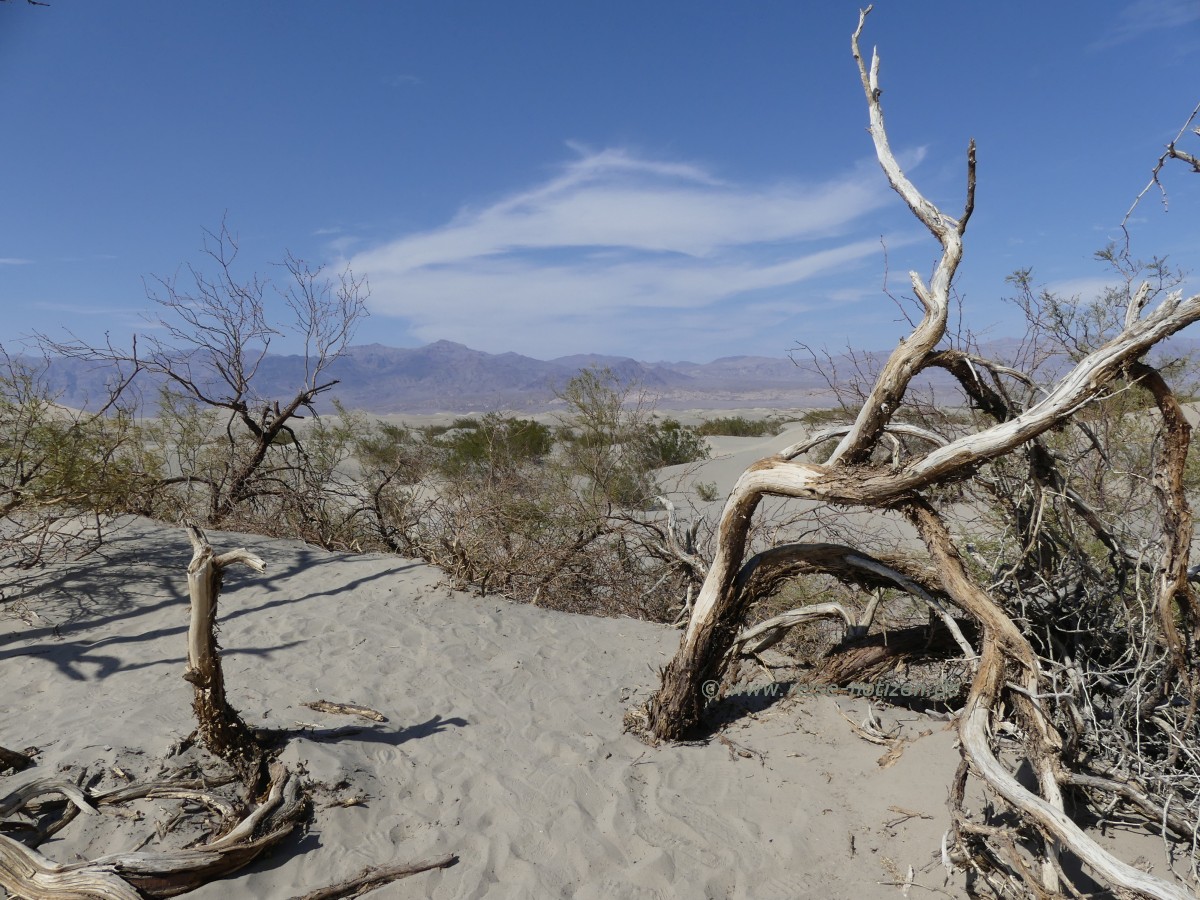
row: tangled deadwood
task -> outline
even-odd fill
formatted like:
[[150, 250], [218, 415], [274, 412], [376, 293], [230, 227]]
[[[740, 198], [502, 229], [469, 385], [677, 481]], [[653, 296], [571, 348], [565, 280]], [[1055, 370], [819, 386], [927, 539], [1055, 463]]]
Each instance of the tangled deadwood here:
[[[175, 896], [236, 872], [289, 836], [306, 818], [311, 807], [310, 792], [299, 776], [275, 760], [265, 732], [251, 730], [227, 699], [216, 632], [219, 594], [225, 569], [237, 563], [263, 573], [265, 561], [243, 548], [217, 554], [200, 528], [189, 521], [187, 529], [194, 553], [187, 570], [190, 599], [188, 665], [182, 677], [193, 686], [198, 731], [182, 743], [189, 746], [197, 733], [206, 749], [230, 767], [220, 773], [194, 775], [186, 769], [105, 791], [94, 791], [62, 777], [42, 774], [29, 755], [0, 747], [0, 771], [14, 770], [0, 794], [0, 886], [13, 895], [30, 900], [67, 900], [72, 897], [117, 900]], [[81, 814], [98, 817], [103, 810], [147, 798], [175, 800], [206, 813], [201, 836], [184, 847], [141, 850], [154, 836], [147, 836], [136, 850], [65, 864], [48, 859], [37, 849]], [[420, 872], [456, 864], [455, 856], [409, 864], [372, 868], [355, 877], [306, 896], [326, 900], [347, 896]], [[319, 700], [314, 708], [386, 721], [383, 714], [365, 707]], [[157, 832], [160, 840], [188, 815], [182, 810]], [[218, 789], [233, 785], [234, 797]]]
[[[25, 781], [0, 799], [0, 820], [11, 815], [25, 815], [4, 825], [27, 834], [24, 843], [0, 834], [0, 884], [15, 895], [38, 900], [66, 897], [96, 897], [111, 900], [174, 896], [238, 870], [289, 835], [306, 814], [309, 801], [298, 776], [271, 762], [266, 750], [227, 701], [216, 637], [216, 616], [223, 571], [232, 564], [244, 564], [262, 573], [266, 564], [243, 548], [217, 555], [198, 526], [187, 525], [194, 552], [188, 571], [191, 617], [188, 638], [188, 666], [183, 677], [194, 686], [194, 708], [205, 747], [231, 765], [238, 778], [202, 778], [196, 782], [173, 777], [145, 782], [101, 793], [88, 792], [71, 782], [38, 774], [36, 767], [29, 770]], [[97, 815], [100, 809], [147, 797], [172, 798], [198, 804], [217, 815], [208, 828], [212, 838], [181, 849], [110, 854], [95, 860], [59, 865], [38, 852], [38, 846], [71, 822], [78, 814]], [[244, 797], [235, 803], [214, 792], [213, 786], [240, 780]], [[58, 795], [69, 803], [54, 805], [41, 798]], [[6, 756], [7, 765], [21, 762]]]
[[[175, 778], [146, 782], [105, 792], [86, 792], [73, 783], [43, 776], [33, 778], [0, 798], [0, 818], [25, 812], [36, 825], [25, 828], [29, 833], [24, 843], [0, 833], [0, 885], [15, 896], [38, 900], [56, 900], [68, 897], [93, 897], [105, 900], [138, 900], [145, 897], [168, 897], [187, 892], [239, 869], [280, 842], [305, 815], [306, 800], [298, 777], [273, 765], [270, 785], [264, 798], [241, 816], [214, 792], [212, 779], [190, 780]], [[37, 847], [81, 813], [98, 817], [103, 809], [146, 797], [179, 799], [201, 804], [217, 814], [213, 837], [203, 843], [175, 850], [143, 851], [109, 854], [93, 860], [67, 864], [56, 863], [38, 852]], [[69, 803], [55, 805], [41, 798], [59, 795]], [[56, 811], [47, 816], [47, 807]]]
[[[854, 422], [755, 463], [739, 478], [722, 512], [713, 557], [679, 649], [639, 719], [657, 740], [681, 740], [701, 725], [705, 683], [726, 677], [732, 659], [815, 614], [844, 618], [849, 635], [869, 632], [880, 594], [858, 622], [836, 603], [799, 611], [746, 630], [747, 613], [784, 580], [821, 573], [869, 590], [894, 589], [929, 606], [975, 673], [957, 723], [963, 760], [950, 792], [952, 822], [943, 858], [968, 870], [971, 891], [1055, 897], [1087, 889], [1078, 868], [1113, 892], [1165, 899], [1192, 896], [1180, 879], [1140, 871], [1107, 851], [1079, 823], [1089, 816], [1102, 822], [1125, 816], [1192, 849], [1200, 832], [1200, 677], [1195, 666], [1200, 613], [1188, 579], [1193, 517], [1188, 502], [1190, 426], [1161, 366], [1148, 361], [1147, 351], [1200, 318], [1200, 298], [1175, 292], [1160, 260], [1143, 267], [1109, 253], [1127, 282], [1086, 312], [1029, 291], [1028, 272], [1017, 278], [1031, 326], [1026, 368], [986, 358], [967, 339], [956, 346], [947, 329], [953, 282], [975, 200], [975, 147], [967, 151], [966, 203], [960, 217], [949, 217], [919, 192], [897, 163], [884, 128], [877, 52], [868, 66], [858, 48], [869, 7], [852, 37], [877, 157], [891, 185], [941, 245], [941, 255], [928, 283], [914, 271], [910, 283], [922, 316], [861, 393]], [[864, 549], [828, 543], [792, 543], [746, 558], [755, 511], [766, 497], [798, 498], [825, 509], [867, 509], [904, 517], [924, 547], [925, 559], [883, 558]], [[913, 382], [936, 368], [954, 379], [965, 414], [952, 422]], [[973, 815], [963, 802], [973, 777], [995, 801], [992, 816]], [[820, 464], [800, 457], [837, 441]]]

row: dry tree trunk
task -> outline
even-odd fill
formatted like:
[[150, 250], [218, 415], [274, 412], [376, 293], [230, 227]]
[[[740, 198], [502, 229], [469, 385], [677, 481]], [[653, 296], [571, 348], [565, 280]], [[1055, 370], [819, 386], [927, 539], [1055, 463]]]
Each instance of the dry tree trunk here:
[[[252, 732], [227, 701], [215, 635], [217, 605], [224, 568], [243, 563], [258, 572], [266, 570], [263, 560], [243, 548], [216, 555], [200, 527], [186, 522], [194, 553], [188, 568], [191, 616], [188, 638], [188, 668], [184, 676], [195, 688], [194, 707], [201, 736], [209, 750], [231, 764], [243, 783], [246, 803], [229, 801], [211, 790], [238, 780], [232, 777], [185, 780], [174, 778], [132, 784], [102, 793], [84, 789], [57, 776], [23, 777], [16, 788], [0, 796], [0, 818], [35, 810], [42, 821], [33, 827], [26, 821], [0, 822], [0, 832], [33, 832], [24, 843], [0, 833], [0, 889], [27, 900], [132, 900], [176, 896], [233, 873], [282, 841], [306, 815], [311, 803], [298, 774], [269, 759]], [[62, 865], [44, 856], [37, 848], [81, 813], [96, 816], [101, 808], [148, 797], [169, 798], [203, 805], [218, 815], [217, 837], [176, 850], [135, 850]], [[349, 897], [409, 875], [458, 863], [457, 855], [433, 860], [370, 869], [357, 878], [308, 895], [314, 897]], [[0, 768], [19, 769], [32, 762], [22, 754], [0, 748]], [[318, 701], [328, 708], [385, 721], [382, 714], [364, 707]], [[46, 821], [44, 797], [58, 795], [69, 801], [57, 818]]]
[[[1021, 412], [981, 382], [974, 360], [956, 351], [934, 351], [945, 335], [952, 280], [962, 254], [962, 238], [973, 208], [975, 165], [973, 141], [967, 153], [967, 198], [963, 215], [957, 220], [943, 214], [904, 176], [888, 145], [880, 102], [878, 53], [867, 67], [857, 45], [870, 7], [861, 15], [851, 43], [862, 79], [877, 156], [892, 186], [941, 244], [942, 254], [928, 285], [914, 272], [910, 278], [925, 317], [891, 354], [858, 416], [824, 464], [802, 463], [793, 458], [806, 448], [793, 447], [748, 467], [735, 485], [721, 514], [714, 555], [677, 654], [663, 671], [660, 688], [640, 715], [654, 740], [682, 740], [699, 725], [706, 700], [701, 685], [724, 676], [732, 648], [755, 635], [743, 631], [746, 613], [758, 594], [748, 586], [818, 570], [867, 588], [879, 585], [880, 571], [860, 564], [867, 555], [829, 545], [793, 545], [745, 559], [753, 515], [764, 496], [795, 497], [836, 506], [902, 511], [916, 527], [932, 560], [932, 575], [908, 580], [934, 598], [946, 598], [979, 627], [981, 644], [976, 674], [958, 727], [968, 768], [1015, 811], [1020, 824], [1016, 829], [971, 824], [960, 802], [967, 769], [957, 778], [954, 833], [992, 842], [1011, 873], [1033, 893], [1057, 895], [1063, 888], [1059, 851], [1068, 849], [1114, 889], [1151, 897], [1182, 898], [1190, 895], [1176, 883], [1137, 870], [1106, 853], [1066, 815], [1061, 785], [1068, 784], [1079, 757], [1067, 758], [1051, 705], [1082, 722], [1069, 699], [1060, 702], [1034, 647], [1004, 608], [972, 580], [945, 525], [926, 497], [929, 489], [973, 478], [982, 465], [1024, 448], [1033, 466], [1123, 565], [1144, 566], [1107, 531], [1094, 511], [1058, 477], [1052, 458], [1036, 439], [1072, 420], [1072, 416], [1119, 378], [1137, 380], [1153, 394], [1163, 418], [1166, 445], [1155, 480], [1163, 518], [1164, 554], [1156, 583], [1156, 622], [1174, 661], [1173, 672], [1159, 679], [1159, 699], [1173, 691], [1172, 677], [1194, 685], [1193, 635], [1181, 635], [1177, 621], [1196, 621], [1196, 607], [1186, 578], [1192, 519], [1181, 485], [1189, 433], [1176, 400], [1157, 372], [1139, 361], [1146, 350], [1200, 318], [1200, 294], [1185, 299], [1174, 293], [1143, 317], [1148, 287], [1134, 294], [1119, 334], [1084, 357], [1038, 402]], [[979, 407], [997, 420], [993, 426], [936, 445], [924, 454], [878, 466], [871, 461], [914, 375], [930, 365], [944, 366], [957, 376]], [[1023, 755], [1034, 773], [1037, 791], [1023, 787], [993, 753], [992, 728], [1006, 717], [1015, 718]]]
[[217, 556], [203, 532], [196, 524], [188, 522], [186, 526], [195, 553], [187, 569], [191, 609], [188, 637], [188, 666], [183, 677], [195, 687], [193, 705], [202, 739], [209, 750], [234, 766], [249, 784], [258, 782], [264, 751], [253, 733], [227, 701], [216, 635], [216, 615], [224, 568], [234, 564], [243, 564], [260, 573], [266, 571], [263, 560], [242, 547]]
[[[276, 763], [267, 768], [265, 755], [249, 728], [227, 702], [215, 634], [217, 605], [224, 568], [237, 562], [264, 572], [264, 561], [242, 548], [217, 556], [199, 527], [189, 523], [187, 529], [195, 552], [187, 571], [191, 605], [186, 678], [195, 688], [194, 707], [202, 737], [209, 750], [229, 762], [243, 779], [251, 809], [239, 816], [233, 806], [207, 791], [214, 781], [187, 784], [171, 780], [130, 786], [105, 794], [92, 794], [60, 779], [35, 778], [0, 798], [0, 817], [36, 807], [45, 795], [61, 794], [72, 803], [54, 823], [38, 826], [29, 845], [0, 834], [0, 888], [31, 900], [60, 900], [89, 897], [117, 900], [174, 896], [236, 871], [289, 834], [306, 813], [307, 801], [298, 776]], [[88, 861], [60, 865], [37, 852], [38, 845], [70, 822], [79, 811], [96, 816], [97, 806], [115, 804], [146, 796], [187, 798], [220, 812], [223, 822], [220, 836], [203, 844], [180, 850], [119, 853]], [[3, 761], [19, 768], [19, 753]], [[267, 789], [257, 796], [266, 781]]]
[[1158, 591], [1157, 616], [1172, 657], [1175, 672], [1194, 687], [1196, 679], [1194, 664], [1189, 663], [1188, 644], [1198, 636], [1183, 637], [1176, 625], [1176, 619], [1197, 621], [1195, 599], [1189, 587], [1189, 554], [1193, 529], [1193, 518], [1184, 487], [1184, 474], [1191, 437], [1191, 428], [1176, 397], [1158, 371], [1149, 365], [1140, 362], [1130, 366], [1130, 375], [1151, 393], [1162, 417], [1166, 437], [1162, 462], [1155, 473], [1154, 482], [1163, 519], [1163, 532], [1166, 537]]

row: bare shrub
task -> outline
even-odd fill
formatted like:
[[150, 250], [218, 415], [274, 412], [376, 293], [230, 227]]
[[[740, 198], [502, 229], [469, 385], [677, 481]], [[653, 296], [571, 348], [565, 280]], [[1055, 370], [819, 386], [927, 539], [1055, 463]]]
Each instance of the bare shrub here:
[[[273, 507], [262, 498], [278, 496], [302, 451], [293, 428], [303, 409], [315, 416], [314, 400], [338, 384], [327, 371], [347, 345], [359, 320], [366, 314], [367, 283], [346, 270], [335, 285], [317, 268], [288, 253], [280, 266], [286, 274], [280, 285], [254, 274], [242, 279], [235, 269], [240, 245], [224, 222], [218, 232], [205, 232], [204, 254], [208, 270], [188, 266], [189, 285], [181, 287], [178, 277], [156, 279], [148, 294], [160, 309], [152, 332], [134, 339], [128, 348], [91, 346], [79, 340], [59, 341], [42, 335], [41, 342], [49, 353], [111, 366], [126, 383], [144, 373], [158, 379], [162, 387], [159, 422], [152, 435], [165, 471], [151, 486], [158, 495], [158, 510], [181, 506], [190, 512], [202, 496], [206, 505], [198, 519], [213, 524], [227, 524], [236, 511], [243, 525], [269, 522]], [[269, 397], [261, 390], [259, 373], [273, 340], [290, 334], [302, 341], [305, 365], [302, 381], [288, 397]]]

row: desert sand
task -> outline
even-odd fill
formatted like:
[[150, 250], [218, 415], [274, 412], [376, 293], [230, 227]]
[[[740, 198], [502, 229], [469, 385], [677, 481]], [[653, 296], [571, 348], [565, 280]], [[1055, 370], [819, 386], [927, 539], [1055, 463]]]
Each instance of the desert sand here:
[[[868, 700], [846, 696], [730, 697], [719, 710], [731, 722], [720, 740], [654, 749], [623, 732], [623, 711], [650, 691], [679, 638], [672, 628], [629, 620], [575, 616], [452, 591], [423, 563], [386, 556], [332, 554], [301, 544], [219, 532], [208, 535], [218, 550], [246, 545], [268, 561], [267, 575], [231, 571], [222, 599], [221, 632], [229, 697], [252, 726], [316, 729], [290, 741], [281, 758], [323, 784], [347, 783], [338, 793], [319, 794], [311, 829], [241, 873], [188, 896], [287, 898], [356, 874], [365, 867], [455, 853], [461, 860], [452, 868], [413, 876], [372, 893], [379, 898], [673, 897], [756, 898], [899, 896], [895, 882], [913, 865], [916, 882], [960, 893], [939, 862], [946, 786], [957, 756], [947, 722], [906, 711], [891, 713], [913, 741], [890, 769], [880, 767], [881, 748], [854, 736], [835, 705], [860, 719]], [[40, 768], [86, 767], [89, 773], [154, 771], [172, 744], [192, 731], [191, 688], [183, 679], [187, 604], [184, 570], [192, 552], [182, 530], [130, 519], [98, 557], [55, 567], [25, 585], [9, 585], [8, 613], [0, 623], [0, 659], [4, 673], [0, 744], [38, 748]], [[135, 846], [169, 813], [86, 831], [79, 821], [41, 849], [59, 862]], [[388, 716], [386, 724], [355, 720], [356, 733], [329, 734], [348, 725], [346, 717], [317, 713], [301, 704], [320, 698], [372, 707]], [[364, 797], [361, 806], [328, 806], [324, 798]]]
[[[847, 694], [818, 695], [791, 686], [784, 668], [776, 698], [754, 694], [771, 679], [756, 665], [712, 709], [714, 728], [703, 742], [651, 748], [623, 730], [624, 712], [649, 695], [681, 632], [647, 622], [570, 615], [448, 589], [439, 571], [418, 561], [376, 554], [349, 555], [252, 535], [210, 532], [217, 552], [245, 546], [267, 561], [266, 575], [231, 569], [220, 602], [220, 634], [229, 699], [252, 727], [295, 730], [280, 759], [319, 785], [310, 828], [238, 874], [187, 895], [198, 898], [291, 898], [353, 876], [365, 868], [457, 854], [458, 863], [378, 888], [371, 898], [900, 898], [911, 866], [910, 896], [965, 896], [965, 876], [941, 864], [948, 786], [959, 759], [952, 716], [925, 714]], [[182, 529], [129, 517], [100, 552], [1, 586], [8, 601], [0, 607], [0, 746], [37, 749], [38, 770], [0, 779], [0, 796], [39, 770], [103, 776], [111, 786], [118, 768], [138, 779], [179, 763], [167, 753], [194, 729], [190, 685], [184, 681], [188, 603], [185, 571], [192, 549]], [[78, 820], [41, 850], [60, 863], [156, 843], [155, 828], [173, 814], [170, 800], [143, 804], [141, 819]], [[723, 496], [746, 465], [804, 435], [797, 426], [774, 438], [711, 438], [712, 459], [661, 473], [674, 498], [702, 508], [693, 484], [713, 481]], [[1162, 872], [1167, 865], [1158, 837], [1110, 831], [1103, 841], [1122, 857]], [[903, 738], [893, 753], [856, 735], [847, 720], [862, 721], [868, 706]], [[319, 699], [371, 707], [388, 717], [382, 724], [314, 711], [303, 704]]]

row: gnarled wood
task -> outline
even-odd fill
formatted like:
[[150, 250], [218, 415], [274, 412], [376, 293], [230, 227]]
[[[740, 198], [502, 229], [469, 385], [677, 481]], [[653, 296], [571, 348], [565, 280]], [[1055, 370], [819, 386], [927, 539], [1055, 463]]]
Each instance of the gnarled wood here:
[[1189, 555], [1193, 531], [1193, 518], [1184, 487], [1184, 475], [1191, 436], [1191, 428], [1177, 399], [1158, 371], [1145, 363], [1137, 362], [1130, 367], [1130, 375], [1153, 396], [1163, 421], [1166, 436], [1163, 461], [1155, 475], [1155, 486], [1163, 519], [1164, 545], [1157, 590], [1157, 618], [1171, 652], [1177, 672], [1190, 683], [1195, 683], [1197, 674], [1188, 663], [1188, 640], [1181, 634], [1176, 622], [1177, 617], [1200, 629], [1195, 599], [1189, 582]]
[[[824, 543], [778, 545], [755, 555], [742, 566], [733, 588], [734, 592], [741, 597], [740, 610], [759, 599], [774, 592], [779, 584], [800, 574], [828, 574], [865, 589], [898, 588], [925, 602], [940, 619], [969, 660], [977, 655], [952, 617], [939, 587], [935, 584], [931, 573], [918, 571], [916, 567], [903, 560], [881, 560], [848, 546]], [[864, 630], [869, 621], [858, 626], [848, 620], [849, 628]], [[804, 617], [794, 618], [792, 624], [798, 624]]]
[[871, 135], [879, 162], [893, 188], [942, 246], [942, 254], [927, 287], [917, 272], [909, 272], [914, 292], [924, 309], [923, 319], [906, 340], [902, 340], [885, 364], [851, 428], [832, 453], [828, 463], [857, 464], [868, 460], [879, 436], [898, 407], [913, 376], [919, 369], [924, 358], [943, 337], [950, 305], [950, 288], [963, 254], [962, 238], [974, 207], [975, 166], [975, 143], [970, 141], [967, 157], [968, 187], [964, 211], [958, 220], [950, 218], [924, 197], [906, 176], [892, 153], [884, 123], [879, 76], [880, 56], [874, 52], [869, 71], [859, 48], [859, 41], [870, 7], [860, 13], [859, 22], [851, 41], [852, 53], [857, 64], [869, 112]]
[[961, 479], [982, 464], [1008, 452], [1051, 429], [1090, 400], [1157, 342], [1200, 319], [1200, 293], [1185, 300], [1174, 294], [1148, 316], [1133, 323], [1112, 340], [1083, 358], [1044, 399], [1023, 413], [980, 432], [959, 438], [899, 468], [808, 464], [771, 456], [749, 467], [737, 481], [722, 512], [713, 562], [700, 592], [681, 647], [665, 671], [662, 687], [649, 708], [650, 723], [658, 739], [680, 740], [696, 723], [703, 709], [702, 682], [712, 679], [739, 628], [738, 617], [741, 611], [734, 586], [745, 550], [750, 520], [764, 496], [781, 496], [820, 501], [832, 505], [861, 506], [884, 509], [897, 505], [922, 488]]
[[743, 631], [736, 636], [731, 652], [736, 655], [754, 655], [772, 647], [784, 638], [789, 630], [799, 624], [818, 618], [841, 617], [848, 629], [854, 627], [854, 621], [842, 605], [834, 602], [813, 604], [793, 609], [773, 617]]
[[0, 816], [9, 816], [27, 806], [34, 798], [49, 795], [61, 795], [82, 812], [93, 815], [97, 812], [82, 790], [75, 784], [56, 777], [35, 775], [27, 781], [5, 785], [11, 789], [8, 794], [0, 799]]
[[[56, 863], [32, 848], [0, 834], [0, 885], [14, 895], [35, 900], [81, 900], [94, 897], [103, 900], [137, 900], [148, 897], [169, 897], [184, 893], [240, 869], [287, 836], [304, 816], [307, 803], [298, 777], [277, 764], [271, 768], [271, 782], [267, 797], [243, 818], [228, 816], [225, 835], [204, 844], [177, 850], [127, 852], [106, 855], [94, 860], [68, 864]], [[73, 786], [67, 791], [61, 782], [48, 777], [35, 779], [0, 800], [5, 815], [36, 802], [40, 797], [66, 793], [77, 806], [95, 814], [97, 806], [111, 806], [144, 796], [174, 796], [197, 800], [216, 810], [233, 808], [187, 782], [161, 781], [90, 795]]]
[[[733, 649], [758, 648], [796, 622], [817, 615], [848, 615], [835, 604], [817, 604], [745, 629], [747, 609], [789, 577], [820, 572], [863, 587], [900, 587], [936, 609], [966, 652], [974, 655], [949, 611], [953, 605], [977, 627], [982, 648], [959, 727], [965, 761], [951, 791], [952, 826], [943, 858], [996, 869], [1037, 896], [1059, 896], [1074, 890], [1059, 855], [1068, 850], [1114, 892], [1166, 899], [1192, 896], [1172, 879], [1139, 871], [1100, 847], [1068, 813], [1061, 785], [1103, 786], [1157, 817], [1174, 833], [1200, 833], [1200, 760], [1195, 751], [1200, 702], [1197, 667], [1200, 612], [1189, 581], [1197, 579], [1187, 560], [1194, 529], [1183, 481], [1190, 434], [1179, 404], [1161, 375], [1141, 359], [1148, 349], [1200, 319], [1200, 296], [1169, 292], [1149, 310], [1156, 289], [1129, 279], [1128, 305], [1071, 333], [1060, 304], [1030, 326], [1052, 330], [1074, 363], [1044, 391], [1028, 376], [964, 351], [941, 349], [952, 282], [974, 201], [974, 146], [969, 150], [966, 210], [958, 220], [946, 216], [908, 181], [892, 154], [883, 125], [877, 53], [868, 68], [857, 47], [869, 7], [851, 41], [867, 101], [876, 154], [892, 186], [943, 248], [930, 282], [911, 276], [925, 316], [888, 358], [853, 425], [826, 430], [750, 466], [737, 481], [720, 516], [711, 563], [675, 656], [663, 671], [660, 690], [626, 721], [643, 722], [658, 741], [683, 739], [700, 723], [704, 708], [703, 683], [722, 679]], [[917, 529], [932, 566], [875, 559], [850, 547], [828, 544], [786, 544], [745, 559], [754, 515], [764, 497], [796, 498], [827, 506], [902, 512]], [[1136, 510], [1104, 505], [1106, 485], [1145, 498], [1141, 472], [1112, 471], [1112, 457], [1080, 412], [1095, 400], [1128, 389], [1132, 383], [1150, 391], [1162, 422], [1150, 456], [1158, 515], [1150, 538], [1116, 520]], [[992, 583], [986, 588], [971, 575], [936, 507], [947, 484], [972, 485], [1000, 511], [1012, 510], [1013, 549], [1002, 568], [967, 546]], [[915, 374], [932, 366], [945, 367], [993, 424], [948, 439], [891, 422]], [[964, 810], [965, 783], [972, 775], [982, 780], [1012, 819], [981, 823]], [[1032, 772], [1033, 783], [1022, 784], [996, 754], [992, 732], [1001, 729], [1017, 742], [1017, 756]], [[1099, 782], [1073, 770], [1109, 763], [1137, 769], [1139, 777]], [[824, 464], [799, 461], [796, 456], [838, 436], [840, 441]], [[870, 464], [882, 438], [892, 442], [892, 465]], [[1092, 452], [1096, 473], [1071, 471], [1076, 456]], [[1018, 503], [1003, 495], [1006, 486], [1024, 480], [1029, 490]], [[915, 449], [901, 446], [894, 435], [902, 430], [919, 439]], [[868, 654], [851, 666], [891, 664]], [[1093, 506], [1077, 488], [1082, 481], [1100, 506]]]
[[36, 900], [142, 900], [142, 896], [111, 867], [102, 867], [89, 864], [60, 865], [29, 848], [5, 836], [0, 834], [0, 886], [16, 896]]
[[[984, 463], [1009, 452], [1053, 428], [1092, 399], [1153, 345], [1200, 319], [1200, 293], [1185, 299], [1174, 293], [1149, 315], [1130, 322], [1120, 334], [1079, 361], [1045, 398], [1024, 412], [982, 431], [959, 438], [900, 467], [846, 466], [848, 452], [865, 438], [847, 436], [825, 465], [800, 463], [777, 456], [761, 460], [743, 472], [726, 502], [718, 530], [714, 559], [698, 597], [680, 650], [665, 671], [662, 687], [648, 710], [653, 730], [659, 739], [679, 739], [697, 722], [704, 705], [700, 685], [711, 678], [737, 630], [737, 606], [733, 588], [746, 546], [748, 525], [762, 498], [769, 495], [813, 500], [833, 505], [859, 506], [886, 509], [923, 488], [964, 478]], [[890, 397], [908, 383], [910, 363], [906, 358], [897, 364], [902, 373], [894, 376], [886, 366], [879, 379], [895, 381], [880, 396]], [[863, 424], [851, 434], [880, 434], [883, 424], [861, 416]], [[912, 367], [925, 360], [926, 349]]]
[[246, 777], [252, 776], [260, 766], [262, 750], [250, 729], [227, 701], [215, 632], [218, 602], [224, 569], [232, 564], [243, 564], [258, 572], [265, 572], [265, 562], [242, 547], [217, 556], [201, 529], [193, 523], [186, 524], [194, 553], [187, 570], [191, 612], [188, 636], [188, 666], [183, 676], [194, 688], [193, 708], [196, 714], [200, 734], [209, 750], [232, 764]]
[[844, 685], [857, 681], [872, 682], [895, 670], [899, 664], [918, 659], [926, 659], [949, 656], [956, 651], [956, 643], [946, 631], [927, 625], [890, 629], [885, 633], [877, 632], [834, 646], [821, 660], [811, 679], [817, 684]]

